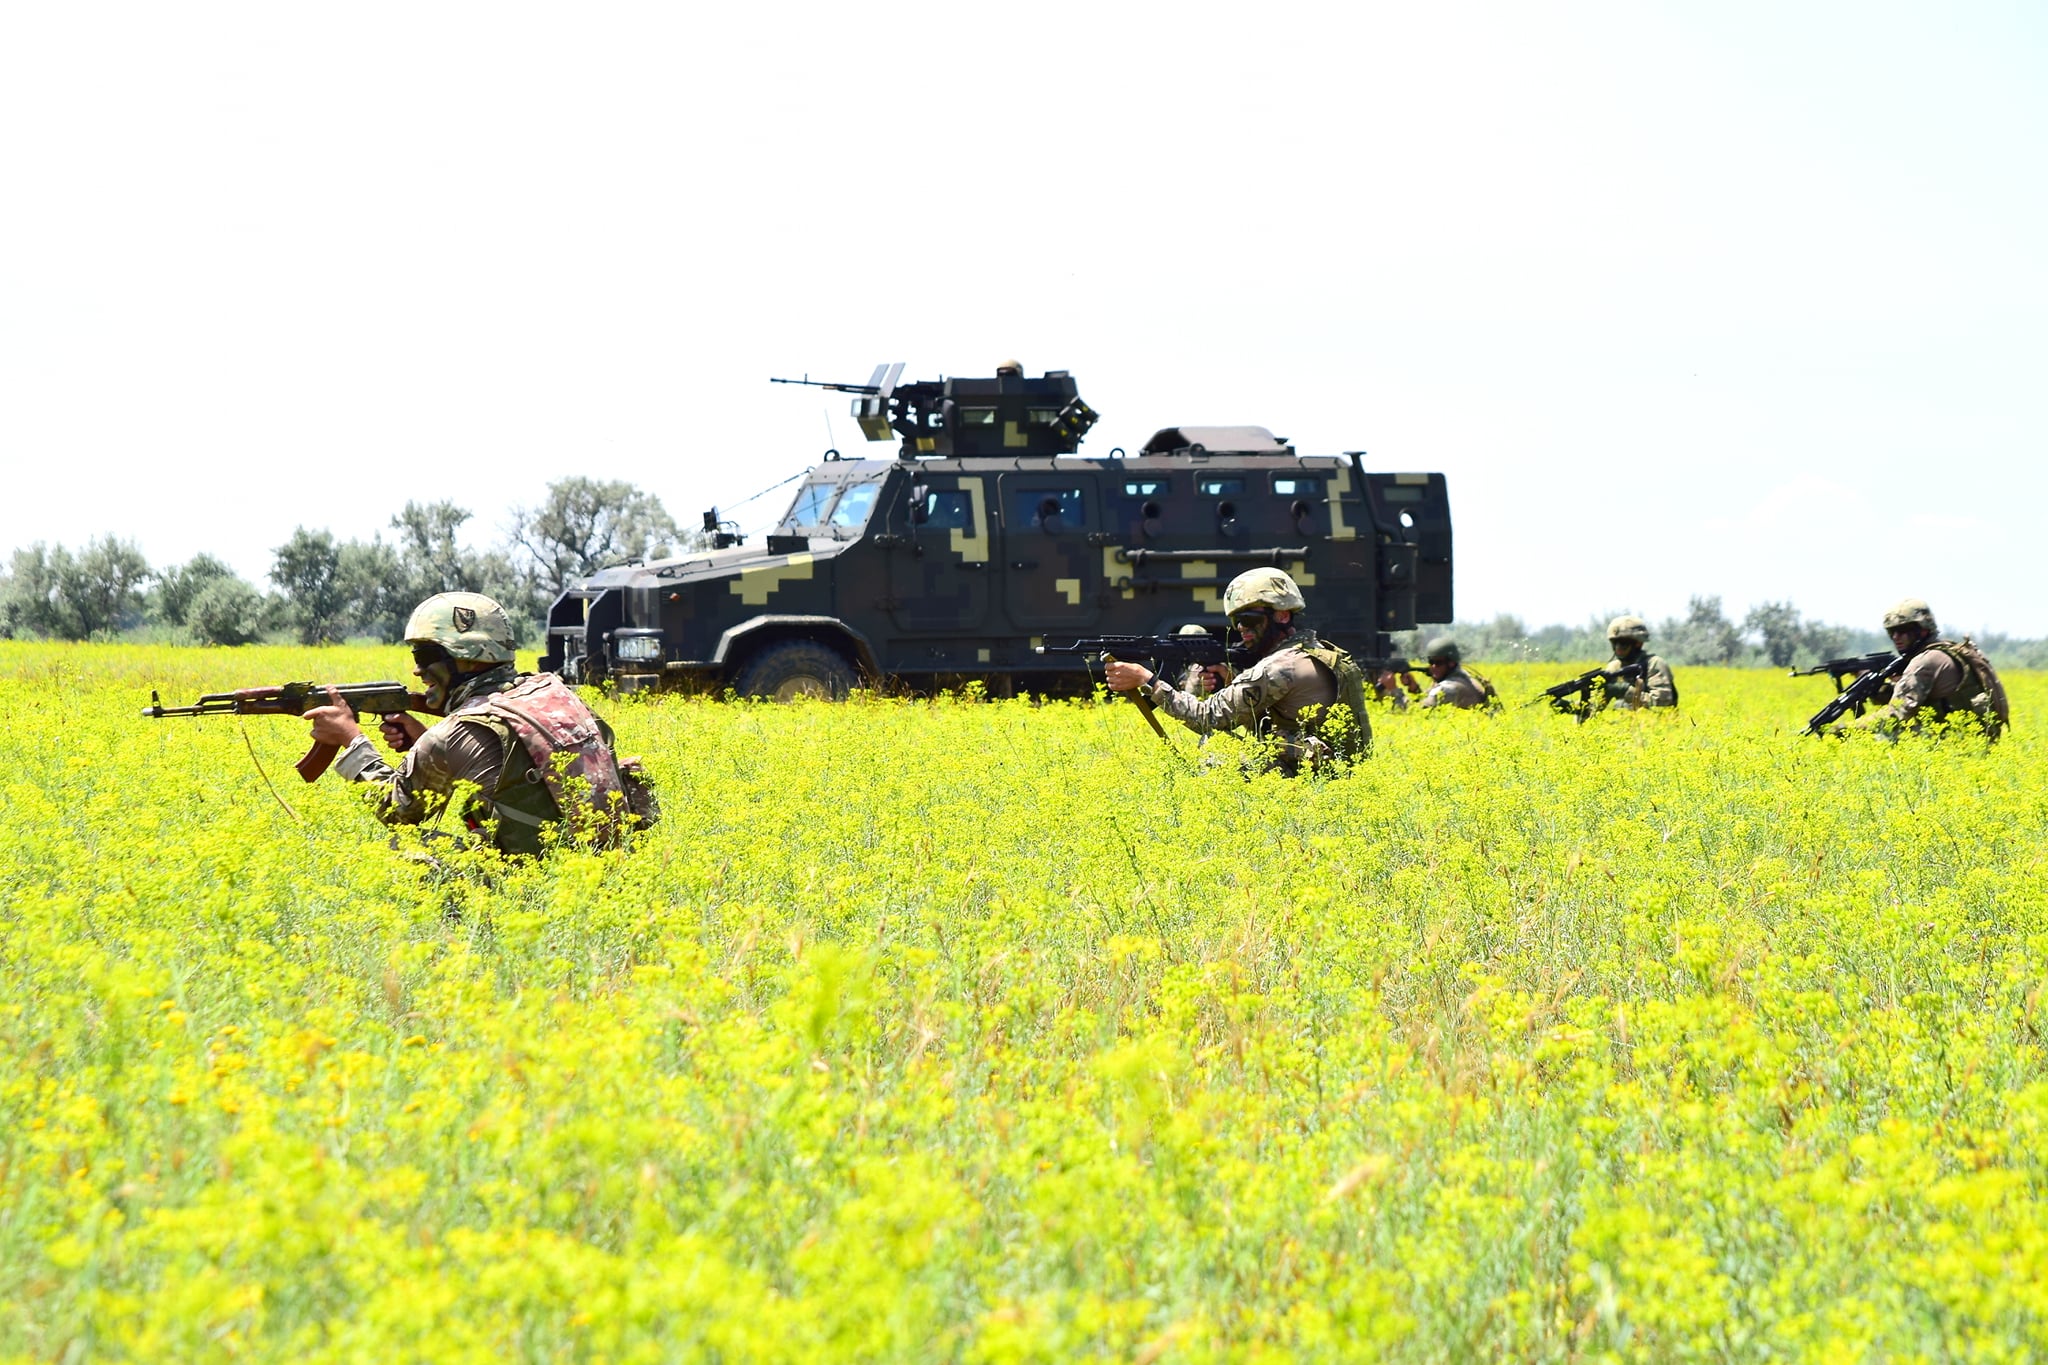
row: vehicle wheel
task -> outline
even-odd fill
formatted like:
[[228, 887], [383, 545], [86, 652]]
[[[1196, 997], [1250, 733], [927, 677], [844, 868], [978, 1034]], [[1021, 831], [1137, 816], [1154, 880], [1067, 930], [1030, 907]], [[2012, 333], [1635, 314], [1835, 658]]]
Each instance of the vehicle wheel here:
[[734, 687], [741, 696], [756, 697], [785, 703], [802, 696], [826, 700], [843, 700], [856, 683], [854, 670], [844, 657], [829, 647], [808, 641], [789, 641], [768, 647], [748, 661], [736, 676]]

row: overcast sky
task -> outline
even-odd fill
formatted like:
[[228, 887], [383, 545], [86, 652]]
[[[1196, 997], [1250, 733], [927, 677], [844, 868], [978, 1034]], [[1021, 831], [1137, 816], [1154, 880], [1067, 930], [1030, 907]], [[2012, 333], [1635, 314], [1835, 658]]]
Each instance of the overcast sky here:
[[631, 479], [686, 522], [806, 467], [828, 443], [865, 453], [842, 397], [768, 385], [770, 374], [864, 380], [876, 361], [907, 361], [906, 378], [989, 373], [1001, 358], [1072, 371], [1103, 419], [1082, 449], [1101, 455], [1177, 423], [1262, 423], [1314, 453], [1363, 448], [1378, 469], [1446, 471], [1454, 505], [1459, 616], [1574, 622], [1627, 607], [1657, 617], [1718, 593], [1731, 611], [1785, 597], [1820, 618], [1869, 625], [1899, 595], [1924, 594], [1952, 627], [2048, 636], [2040, 547], [2047, 481], [2048, 10], [2036, 4], [1714, 4], [999, 5], [5, 5], [0, 16], [0, 394], [0, 548], [118, 533], [161, 564], [211, 550], [257, 581], [295, 524], [367, 538], [408, 498], [460, 501], [481, 544], [563, 474]]

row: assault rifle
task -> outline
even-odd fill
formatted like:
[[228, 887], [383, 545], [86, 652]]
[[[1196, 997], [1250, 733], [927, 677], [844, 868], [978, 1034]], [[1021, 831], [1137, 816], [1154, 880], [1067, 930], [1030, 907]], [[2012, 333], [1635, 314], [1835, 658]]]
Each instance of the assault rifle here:
[[1642, 682], [1646, 678], [1647, 665], [1639, 661], [1621, 666], [1617, 672], [1610, 674], [1604, 664], [1544, 690], [1524, 705], [1533, 705], [1546, 701], [1558, 712], [1573, 715], [1582, 723], [1592, 711], [1591, 695], [1594, 688], [1603, 685], [1607, 679], [1616, 678], [1622, 681]]
[[1397, 675], [1408, 675], [1419, 672], [1426, 672], [1428, 665], [1399, 657], [1387, 658], [1371, 658], [1354, 656], [1354, 660], [1368, 679], [1372, 679], [1385, 672], [1391, 672]]
[[1828, 727], [1850, 712], [1861, 717], [1866, 705], [1875, 700], [1881, 688], [1904, 669], [1910, 656], [1902, 652], [1891, 656], [1876, 656], [1882, 661], [1861, 673], [1810, 719], [1802, 734], [1819, 735]]
[[[1147, 662], [1155, 675], [1168, 671], [1183, 672], [1190, 666], [1206, 666], [1227, 663], [1241, 668], [1251, 661], [1249, 653], [1205, 632], [1198, 635], [1119, 635], [1083, 638], [1065, 646], [1041, 645], [1035, 651], [1041, 654], [1070, 654], [1121, 662]], [[1129, 694], [1152, 729], [1165, 742], [1172, 745], [1156, 716], [1154, 704], [1143, 689]]]
[[[1817, 676], [1825, 673], [1834, 683], [1839, 693], [1844, 689], [1848, 680], [1881, 667], [1893, 657], [1892, 652], [1881, 651], [1861, 656], [1826, 660], [1806, 669], [1793, 669], [1788, 671], [1788, 676], [1795, 677]], [[1857, 714], [1861, 715], [1861, 708], [1857, 707]]]
[[[294, 683], [204, 695], [193, 706], [163, 707], [157, 692], [152, 690], [152, 704], [141, 711], [144, 718], [215, 714], [300, 716], [310, 709], [338, 703], [386, 717], [424, 708], [426, 699], [395, 680], [366, 683], [332, 684]], [[335, 745], [316, 742], [295, 766], [304, 781], [312, 783], [328, 768], [339, 749]]]

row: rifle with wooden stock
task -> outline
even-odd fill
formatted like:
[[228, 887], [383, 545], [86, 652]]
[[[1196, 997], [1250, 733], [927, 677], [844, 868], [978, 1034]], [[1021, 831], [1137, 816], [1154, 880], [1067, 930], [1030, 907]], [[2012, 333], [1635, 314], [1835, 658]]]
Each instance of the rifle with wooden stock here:
[[[151, 705], [142, 709], [143, 718], [223, 714], [300, 716], [310, 709], [336, 704], [386, 717], [425, 708], [425, 698], [397, 681], [333, 684], [293, 683], [203, 695], [195, 705], [165, 707], [153, 689]], [[316, 742], [294, 766], [307, 784], [315, 781], [325, 772], [339, 751], [336, 745]]]

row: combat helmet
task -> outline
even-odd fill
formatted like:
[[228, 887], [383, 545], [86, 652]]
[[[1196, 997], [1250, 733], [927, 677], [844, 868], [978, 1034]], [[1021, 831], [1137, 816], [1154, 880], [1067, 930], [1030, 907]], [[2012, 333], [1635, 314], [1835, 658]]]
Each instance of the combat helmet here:
[[416, 607], [407, 621], [404, 638], [408, 644], [437, 644], [457, 661], [505, 663], [515, 659], [515, 644], [510, 622], [501, 606], [490, 597], [470, 592], [446, 592], [430, 597]]
[[1900, 600], [1887, 610], [1883, 618], [1884, 629], [1888, 632], [1910, 625], [1920, 625], [1933, 634], [1937, 629], [1936, 620], [1929, 604], [1923, 599], [1909, 597]]
[[1176, 633], [1180, 636], [1207, 636], [1211, 633], [1208, 628], [1196, 623], [1182, 625]]
[[1622, 640], [1632, 640], [1638, 643], [1646, 643], [1650, 637], [1649, 625], [1640, 617], [1626, 614], [1614, 618], [1607, 627], [1607, 637], [1610, 643]]
[[1462, 649], [1455, 640], [1448, 636], [1439, 636], [1430, 640], [1425, 646], [1424, 655], [1425, 660], [1432, 663], [1444, 661], [1455, 667], [1462, 663]]
[[1290, 575], [1277, 568], [1266, 567], [1249, 570], [1233, 579], [1225, 588], [1223, 599], [1225, 614], [1233, 617], [1245, 608], [1261, 605], [1275, 611], [1297, 612], [1304, 610], [1306, 605], [1299, 588]]

